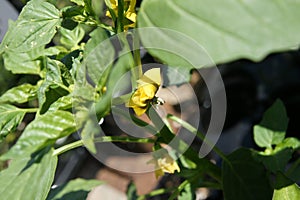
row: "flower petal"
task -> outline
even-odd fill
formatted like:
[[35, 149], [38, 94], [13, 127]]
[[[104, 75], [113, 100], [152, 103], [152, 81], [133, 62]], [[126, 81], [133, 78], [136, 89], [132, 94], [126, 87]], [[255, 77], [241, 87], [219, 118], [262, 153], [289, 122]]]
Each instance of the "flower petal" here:
[[141, 85], [148, 83], [149, 84], [155, 84], [159, 87], [161, 85], [161, 81], [160, 68], [153, 68], [149, 70], [144, 73], [144, 74], [137, 82]]

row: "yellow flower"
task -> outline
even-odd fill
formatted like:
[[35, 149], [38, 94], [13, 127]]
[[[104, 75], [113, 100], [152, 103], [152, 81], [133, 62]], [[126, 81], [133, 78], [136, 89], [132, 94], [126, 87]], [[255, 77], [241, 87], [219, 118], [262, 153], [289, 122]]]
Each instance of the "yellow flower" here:
[[146, 71], [142, 77], [137, 81], [138, 85], [136, 90], [132, 95], [127, 105], [129, 107], [133, 108], [134, 112], [139, 116], [146, 112], [149, 106], [151, 101], [155, 98], [155, 95], [161, 83], [160, 69], [158, 68], [153, 68], [153, 69]]
[[155, 174], [156, 178], [157, 178], [164, 175], [164, 173], [172, 173], [172, 175], [175, 171], [180, 172], [180, 169], [176, 161], [167, 153], [165, 154], [159, 158], [155, 158], [150, 161], [149, 163], [154, 163], [155, 165]]
[[[125, 18], [129, 20], [131, 23], [126, 22], [125, 24], [124, 22], [124, 29], [127, 30], [128, 30], [129, 27], [135, 27], [136, 20], [137, 16], [135, 10], [136, 0], [124, 0], [124, 14]], [[108, 5], [114, 13], [117, 18], [118, 16], [118, 0], [110, 0], [110, 5]], [[111, 14], [108, 10], [105, 15], [111, 18], [112, 18]]]

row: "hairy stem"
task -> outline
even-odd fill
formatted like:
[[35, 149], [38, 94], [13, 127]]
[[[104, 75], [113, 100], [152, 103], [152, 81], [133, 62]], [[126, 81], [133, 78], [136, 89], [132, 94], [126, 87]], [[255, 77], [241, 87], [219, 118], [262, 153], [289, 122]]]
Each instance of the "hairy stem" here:
[[205, 143], [211, 147], [222, 159], [227, 161], [227, 158], [225, 154], [218, 148], [214, 145], [206, 138], [204, 134], [200, 132], [195, 128], [191, 125], [183, 120], [173, 115], [170, 115], [170, 113], [167, 117], [172, 120], [178, 123], [183, 127], [189, 131], [194, 134]]
[[[97, 138], [93, 140], [96, 143], [114, 142], [118, 142], [135, 143], [154, 143], [155, 141], [154, 139], [148, 138], [137, 138], [125, 136], [102, 136], [104, 137]], [[79, 147], [84, 146], [85, 141], [83, 140], [79, 140], [72, 143], [65, 145], [54, 150], [53, 155], [56, 156], [57, 156], [65, 152], [73, 149]]]

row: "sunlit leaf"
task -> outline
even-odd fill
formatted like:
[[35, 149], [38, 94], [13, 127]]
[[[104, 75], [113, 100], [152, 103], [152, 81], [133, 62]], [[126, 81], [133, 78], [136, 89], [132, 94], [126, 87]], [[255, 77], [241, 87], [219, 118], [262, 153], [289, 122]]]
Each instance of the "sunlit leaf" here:
[[94, 141], [95, 137], [100, 133], [100, 127], [96, 121], [97, 120], [87, 119], [86, 118], [86, 122], [82, 130], [81, 131], [81, 137], [84, 143], [84, 145], [90, 152], [95, 153], [97, 152], [96, 149]]
[[87, 43], [85, 47], [84, 56], [84, 64], [86, 67], [89, 76], [95, 85], [99, 83], [101, 78], [103, 79], [104, 74], [105, 70], [109, 70], [114, 61], [115, 51], [113, 46], [111, 42], [108, 38], [107, 34], [105, 30], [101, 28], [96, 28], [90, 35], [91, 37]]
[[40, 74], [41, 70], [41, 61], [37, 58], [43, 54], [43, 50], [40, 48], [36, 48], [26, 52], [16, 52], [8, 50], [7, 50], [3, 56], [4, 60], [5, 68], [15, 74]]
[[294, 150], [296, 150], [300, 148], [300, 140], [297, 138], [291, 137], [287, 137], [289, 138], [285, 138], [282, 142], [277, 145], [276, 144], [275, 151], [279, 151], [286, 148], [290, 148]]
[[55, 171], [57, 163], [57, 157], [52, 155], [53, 150], [49, 148], [45, 148], [39, 152], [32, 155], [28, 154], [23, 154], [23, 156], [17, 159], [12, 160], [8, 168], [0, 172], [0, 186], [1, 199], [14, 200], [41, 200], [46, 199], [47, 195], [49, 191], [54, 178]]
[[79, 106], [82, 102], [83, 100], [86, 101], [94, 101], [96, 96], [96, 91], [94, 87], [90, 83], [87, 79], [88, 75], [87, 74], [87, 69], [80, 63], [79, 59], [73, 59], [71, 74], [75, 81], [74, 88], [72, 95], [74, 98], [74, 107], [75, 107]]
[[15, 103], [23, 103], [27, 102], [32, 99], [37, 97], [37, 87], [36, 85], [32, 85], [27, 83], [28, 84], [25, 84], [12, 88], [4, 93], [0, 98], [0, 103], [6, 102]]
[[60, 67], [63, 64], [57, 61], [51, 60], [52, 59], [47, 59], [46, 66], [46, 76], [42, 83], [37, 92], [40, 109], [42, 114], [46, 112], [50, 105], [54, 102], [60, 97], [68, 94], [68, 92], [65, 88], [62, 88], [64, 85], [62, 78]]
[[[114, 90], [115, 90], [119, 80], [128, 72], [130, 72], [131, 67], [135, 64], [134, 63], [133, 58], [130, 52], [120, 52], [121, 55], [116, 63], [113, 67], [108, 77], [108, 80], [106, 84], [107, 90], [107, 91], [95, 105], [96, 112], [98, 117], [101, 118], [105, 116], [111, 109], [112, 97]], [[123, 83], [122, 87], [126, 86], [127, 83], [130, 86], [128, 82], [126, 83]]]
[[48, 112], [43, 115], [39, 116], [27, 126], [15, 145], [5, 154], [1, 157], [6, 158], [17, 158], [21, 157], [25, 153], [32, 153], [50, 144], [53, 144], [58, 138], [64, 137], [73, 133], [76, 131], [76, 125], [74, 119], [73, 114], [65, 111], [58, 110], [54, 112]]
[[45, 45], [49, 43], [56, 32], [56, 28], [61, 22], [59, 10], [53, 5], [43, 0], [32, 0], [24, 7], [18, 19], [14, 24], [14, 25], [6, 34], [1, 44], [0, 49], [0, 53], [4, 50], [12, 50], [16, 52], [26, 52], [34, 48], [40, 47]]
[[6, 104], [0, 104], [0, 141], [6, 136], [10, 133], [13, 132], [22, 121], [26, 113], [27, 112], [23, 110], [16, 107], [12, 105]]
[[48, 113], [49, 111], [64, 110], [71, 110], [72, 108], [72, 99], [73, 97], [69, 95], [68, 96], [64, 96], [60, 98], [52, 104], [51, 105], [49, 108]]
[[283, 141], [285, 137], [285, 133], [288, 125], [288, 119], [287, 115], [286, 110], [283, 103], [279, 100], [277, 100], [264, 114], [263, 118], [259, 125], [254, 126], [254, 139], [256, 144], [261, 147], [266, 147], [270, 148], [273, 145], [279, 144]]
[[80, 26], [76, 26], [73, 30], [68, 30], [64, 28], [60, 28], [61, 37], [60, 42], [68, 48], [71, 49], [73, 47], [77, 47], [78, 43], [82, 40], [85, 34], [85, 33], [84, 29]]
[[274, 191], [273, 197], [272, 200], [293, 200], [300, 199], [300, 190], [299, 186], [295, 183], [291, 185], [290, 185]]
[[85, 5], [84, 0], [69, 0], [72, 2], [76, 3], [77, 5], [84, 6]]
[[278, 173], [276, 179], [275, 189], [274, 191], [272, 200], [293, 200], [300, 199], [300, 189], [298, 185], [290, 180], [281, 173]]

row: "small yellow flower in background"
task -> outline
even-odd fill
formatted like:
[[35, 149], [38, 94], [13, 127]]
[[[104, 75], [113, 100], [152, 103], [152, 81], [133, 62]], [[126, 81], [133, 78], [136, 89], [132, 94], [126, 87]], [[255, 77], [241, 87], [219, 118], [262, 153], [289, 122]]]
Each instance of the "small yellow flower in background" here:
[[134, 112], [139, 116], [146, 112], [151, 102], [155, 97], [155, 95], [157, 91], [161, 84], [160, 68], [154, 68], [145, 72], [143, 76], [137, 81], [138, 85], [136, 90], [131, 97], [127, 105], [126, 106], [133, 108]]
[[[125, 24], [123, 29], [128, 30], [129, 27], [134, 28], [135, 26], [137, 15], [135, 11], [136, 0], [124, 0], [124, 14], [125, 18], [131, 21], [133, 23]], [[109, 0], [111, 5], [107, 5], [114, 11], [115, 16], [118, 17], [118, 0]], [[108, 10], [105, 15], [111, 18], [111, 14]]]
[[176, 172], [174, 171], [180, 172], [180, 169], [176, 161], [167, 153], [164, 154], [158, 158], [155, 158], [149, 161], [149, 163], [151, 163], [155, 164], [155, 174], [156, 178], [157, 178], [164, 175], [164, 173], [170, 173], [172, 174]]

